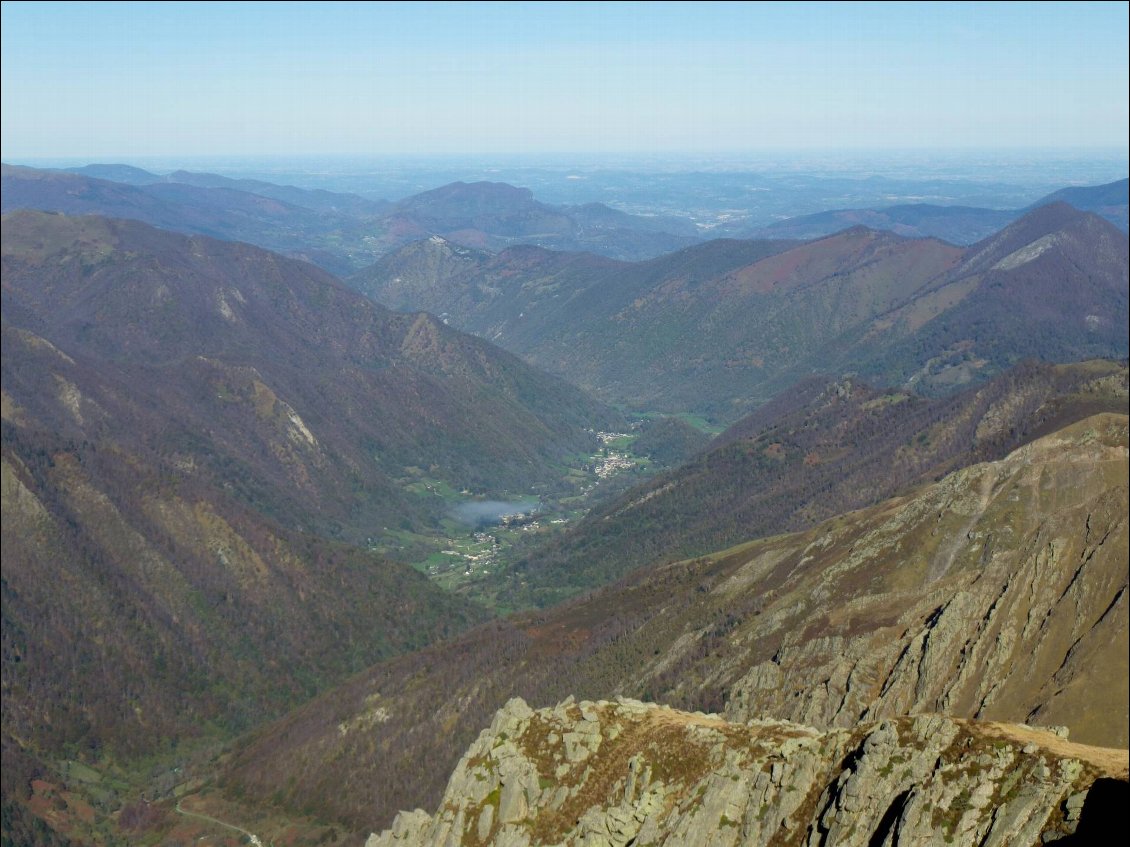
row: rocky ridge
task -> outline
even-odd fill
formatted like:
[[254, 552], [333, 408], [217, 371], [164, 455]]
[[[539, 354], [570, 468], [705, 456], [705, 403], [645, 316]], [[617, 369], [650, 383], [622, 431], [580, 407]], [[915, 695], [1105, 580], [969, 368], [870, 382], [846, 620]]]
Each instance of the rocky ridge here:
[[1126, 794], [1127, 753], [1066, 742], [1066, 732], [923, 715], [865, 723], [851, 729], [822, 730], [773, 718], [730, 723], [715, 715], [683, 712], [633, 700], [566, 702], [536, 712], [516, 697], [500, 710], [458, 763], [435, 816], [419, 810], [399, 814], [390, 829], [370, 837], [366, 847], [485, 845], [508, 847], [547, 844], [617, 847], [663, 843], [685, 845], [914, 845], [973, 844], [995, 847], [1079, 840], [1095, 831], [1104, 815], [1119, 813], [1113, 799]]
[[[812, 534], [798, 561], [777, 561], [770, 542], [719, 590], [738, 596], [745, 579], [758, 578], [778, 593], [752, 627], [741, 627], [748, 652], [765, 658], [733, 676], [725, 712], [736, 719], [766, 713], [824, 725], [848, 726], [857, 721], [908, 713], [938, 712], [984, 719], [1066, 723], [1087, 743], [1127, 745], [1127, 698], [1126, 417], [1100, 414], [1016, 450], [1006, 460], [972, 466], [949, 476], [910, 501], [890, 500], [861, 533], [841, 519]], [[1094, 685], [1100, 667], [1106, 684]], [[840, 546], [843, 530], [852, 540]], [[770, 656], [763, 646], [776, 643]]]

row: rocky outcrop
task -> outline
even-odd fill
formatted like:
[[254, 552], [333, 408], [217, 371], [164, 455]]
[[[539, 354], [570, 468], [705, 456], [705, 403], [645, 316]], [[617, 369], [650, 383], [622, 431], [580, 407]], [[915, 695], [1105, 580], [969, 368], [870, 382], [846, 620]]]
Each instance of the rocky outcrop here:
[[738, 721], [764, 713], [822, 726], [853, 726], [857, 721], [921, 712], [1071, 726], [1073, 736], [1088, 743], [1127, 745], [1127, 421], [1121, 416], [1102, 414], [1020, 448], [1004, 460], [969, 467], [908, 498], [894, 500], [856, 519], [830, 522], [803, 536], [789, 537], [791, 547], [772, 541], [762, 544], [716, 592], [737, 599], [752, 588], [773, 590], [759, 614], [739, 623], [731, 637], [735, 662], [714, 672], [727, 691], [726, 715]]
[[1054, 732], [1015, 725], [949, 719], [934, 715], [907, 717], [824, 731], [791, 722], [765, 719], [733, 724], [713, 715], [683, 712], [622, 698], [612, 702], [566, 702], [535, 712], [517, 697], [500, 710], [457, 765], [436, 815], [419, 810], [399, 814], [390, 830], [371, 836], [366, 847], [454, 847], [458, 845], [627, 847], [631, 845], [845, 845], [917, 845], [1032, 845], [1076, 837], [1084, 819], [1124, 807], [1127, 753], [1070, 743]]

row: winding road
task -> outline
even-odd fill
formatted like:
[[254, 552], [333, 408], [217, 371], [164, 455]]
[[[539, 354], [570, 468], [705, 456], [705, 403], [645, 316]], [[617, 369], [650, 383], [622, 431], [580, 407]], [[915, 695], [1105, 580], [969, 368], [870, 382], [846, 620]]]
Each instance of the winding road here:
[[264, 847], [258, 836], [238, 826], [204, 814], [184, 810], [181, 806], [180, 800], [175, 804], [175, 811], [185, 816], [200, 819], [238, 832], [246, 836], [253, 847]]

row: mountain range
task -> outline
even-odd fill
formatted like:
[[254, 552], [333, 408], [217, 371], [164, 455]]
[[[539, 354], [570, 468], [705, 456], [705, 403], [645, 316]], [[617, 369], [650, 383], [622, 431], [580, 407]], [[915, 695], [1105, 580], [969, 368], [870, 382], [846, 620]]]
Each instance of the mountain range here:
[[[1073, 186], [1056, 191], [1019, 210], [925, 203], [821, 212], [750, 229], [724, 223], [703, 228], [686, 218], [668, 214], [630, 214], [597, 202], [555, 205], [537, 201], [528, 189], [495, 182], [455, 182], [394, 202], [370, 199], [351, 193], [282, 185], [260, 180], [181, 170], [160, 174], [123, 164], [97, 164], [34, 174], [33, 169], [5, 167], [5, 188], [18, 196], [2, 209], [27, 208], [134, 218], [186, 232], [247, 241], [315, 262], [336, 274], [349, 274], [405, 242], [439, 234], [464, 246], [496, 251], [517, 244], [534, 244], [557, 250], [581, 250], [624, 260], [646, 259], [705, 240], [708, 233], [746, 239], [813, 239], [861, 225], [910, 237], [932, 237], [963, 246], [982, 240], [1028, 212], [1058, 201], [1099, 215], [1127, 231], [1127, 180], [1096, 186]], [[136, 188], [134, 193], [72, 180], [62, 193], [58, 184], [33, 184], [45, 173], [63, 174]]]
[[[428, 315], [392, 313], [360, 297], [323, 271], [246, 245], [182, 236], [130, 222], [23, 212], [5, 218], [5, 326], [35, 334], [88, 368], [96, 379], [107, 380], [117, 371], [132, 390], [150, 395], [119, 418], [144, 420], [148, 407], [173, 425], [147, 421], [138, 428], [138, 440], [149, 439], [187, 451], [203, 437], [219, 452], [258, 453], [275, 466], [278, 496], [303, 499], [317, 490], [317, 506], [355, 534], [381, 520], [380, 511], [367, 512], [351, 486], [358, 486], [379, 504], [404, 469], [419, 466], [457, 488], [495, 494], [558, 478], [560, 463], [596, 441], [587, 430], [619, 420], [616, 415], [562, 381], [544, 375], [486, 343], [454, 331]], [[93, 389], [88, 404], [79, 383], [68, 406], [59, 406], [51, 372], [27, 368], [27, 376], [45, 383], [18, 394], [15, 379], [8, 390], [14, 402], [64, 436], [110, 431], [111, 407], [132, 398]], [[414, 511], [403, 498], [383, 519], [399, 521]], [[310, 519], [309, 504], [294, 507]]]
[[65, 169], [65, 172], [85, 177], [138, 186], [150, 186], [160, 184], [177, 184], [208, 188], [218, 188], [258, 195], [316, 211], [332, 213], [346, 213], [358, 216], [375, 216], [385, 211], [391, 204], [386, 201], [370, 200], [351, 193], [334, 192], [321, 189], [305, 189], [253, 179], [234, 179], [214, 174], [179, 170], [161, 175], [133, 166], [117, 164], [96, 164]]
[[726, 422], [767, 401], [778, 391], [813, 373], [856, 372], [881, 384], [910, 386], [936, 394], [993, 375], [1028, 356], [1053, 361], [1127, 355], [1127, 236], [1106, 221], [1059, 202], [1032, 211], [993, 236], [968, 248], [857, 227], [812, 242], [713, 241], [645, 262], [624, 264], [590, 256], [521, 247], [487, 255], [434, 239], [404, 247], [349, 280], [354, 287], [391, 308], [429, 310], [462, 329], [488, 339], [610, 401], [638, 411], [698, 412]]
[[369, 264], [389, 250], [433, 234], [473, 246], [497, 249], [517, 243], [531, 243], [559, 249], [588, 250], [628, 259], [642, 259], [699, 241], [695, 225], [681, 219], [630, 215], [596, 203], [573, 206], [553, 206], [535, 201], [530, 191], [499, 183], [454, 183], [392, 203], [367, 200], [356, 195], [276, 185], [258, 180], [232, 179], [213, 174], [177, 171], [162, 176], [126, 165], [96, 165], [62, 171], [3, 165], [1, 210], [6, 212], [22, 208], [133, 219], [180, 232], [248, 242], [317, 264], [342, 276]]
[[649, 562], [695, 557], [752, 538], [805, 529], [834, 515], [870, 505], [916, 484], [925, 483], [973, 462], [998, 459], [1028, 440], [1096, 413], [1125, 411], [1128, 397], [1127, 368], [1108, 361], [1056, 366], [1031, 362], [1015, 367], [985, 384], [942, 398], [926, 398], [906, 390], [880, 390], [854, 379], [809, 378], [739, 421], [672, 470], [660, 474], [600, 504], [562, 534], [528, 549], [514, 567], [521, 577], [502, 590], [541, 606], [618, 578]]
[[501, 183], [480, 182], [470, 184], [457, 182], [401, 200], [386, 214], [384, 238], [388, 249], [427, 235], [439, 235], [466, 246], [495, 250], [515, 244], [531, 244], [558, 250], [583, 250], [615, 258], [638, 259], [665, 253], [698, 241], [697, 229], [692, 223], [678, 218], [631, 215], [597, 203], [568, 206], [551, 206], [535, 200], [530, 190]]
[[163, 229], [249, 243], [317, 263], [334, 273], [344, 273], [354, 266], [351, 255], [360, 255], [360, 261], [372, 261], [376, 256], [342, 233], [357, 225], [357, 219], [349, 215], [320, 211], [259, 194], [223, 187], [211, 187], [159, 181], [152, 184], [136, 185], [85, 176], [81, 174], [2, 165], [0, 208], [5, 213], [23, 208], [77, 215], [95, 214], [107, 217], [138, 220]]
[[[1128, 249], [1126, 233], [1076, 203], [1116, 217], [1126, 184], [1071, 190], [1024, 211], [970, 246], [856, 226], [814, 240], [702, 239], [682, 220], [628, 215], [603, 206], [550, 206], [505, 183], [454, 183], [395, 203], [222, 176], [103, 165], [66, 172], [4, 167], [2, 259], [3, 843], [213, 843], [370, 844], [767, 843], [1084, 843], [1126, 796], [1127, 699]], [[503, 533], [458, 523], [452, 507], [489, 499], [511, 504], [539, 496], [562, 515], [524, 514]], [[432, 559], [460, 562], [441, 577]]]
[[909, 204], [876, 208], [842, 209], [789, 218], [773, 224], [744, 231], [741, 237], [769, 239], [789, 238], [800, 239], [818, 238], [858, 225], [887, 230], [909, 237], [934, 237], [954, 244], [968, 245], [986, 238], [1028, 212], [1055, 202], [1065, 202], [1079, 209], [1100, 215], [1125, 232], [1129, 229], [1130, 181], [1123, 179], [1106, 185], [1070, 187], [1056, 191], [1022, 209], [990, 209], [957, 205]]

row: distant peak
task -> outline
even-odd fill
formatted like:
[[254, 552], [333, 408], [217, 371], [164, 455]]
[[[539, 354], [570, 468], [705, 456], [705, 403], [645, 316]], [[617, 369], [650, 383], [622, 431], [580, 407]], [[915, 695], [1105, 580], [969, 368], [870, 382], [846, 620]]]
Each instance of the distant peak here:
[[854, 243], [855, 246], [863, 246], [878, 242], [885, 243], [898, 243], [908, 241], [906, 237], [889, 230], [872, 228], [863, 224], [857, 224], [845, 229], [814, 239], [810, 243], [815, 244], [825, 242], [836, 244]]
[[500, 182], [481, 181], [470, 183], [459, 181], [436, 188], [424, 194], [459, 196], [475, 195], [492, 196], [510, 196], [533, 197], [531, 189], [517, 187], [508, 183]]
[[880, 239], [903, 240], [901, 236], [888, 230], [872, 228], [864, 224], [857, 224], [825, 237], [830, 239], [847, 240], [871, 240]]
[[1036, 224], [1050, 226], [1059, 226], [1085, 215], [1087, 213], [1078, 209], [1065, 201], [1059, 200], [1038, 207], [1017, 220], [1013, 226], [1020, 224], [1032, 225]]
[[1056, 201], [1030, 211], [1000, 231], [971, 248], [972, 264], [978, 264], [987, 259], [998, 260], [1026, 245], [1037, 241], [1060, 230], [1079, 219], [1090, 217], [1089, 213], [1083, 212], [1063, 201]]
[[1074, 257], [1071, 261], [1088, 263], [1104, 252], [1099, 245], [1115, 246], [1120, 239], [1125, 245], [1125, 235], [1110, 222], [1090, 212], [1080, 210], [1064, 202], [1053, 202], [1030, 211], [996, 234], [970, 247], [960, 273], [983, 272], [988, 270], [1009, 271], [1029, 264], [1047, 254], [1056, 255], [1065, 253]]

